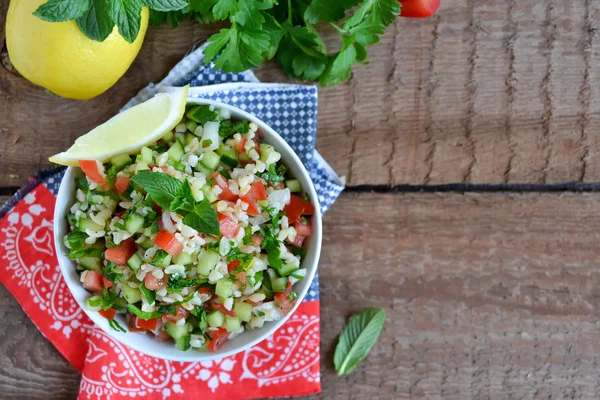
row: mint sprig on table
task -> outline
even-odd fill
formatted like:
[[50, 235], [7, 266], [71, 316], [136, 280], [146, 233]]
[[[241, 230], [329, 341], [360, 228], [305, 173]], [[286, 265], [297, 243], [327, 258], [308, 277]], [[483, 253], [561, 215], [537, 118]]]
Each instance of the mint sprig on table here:
[[199, 232], [216, 236], [220, 236], [220, 228], [216, 212], [210, 205], [210, 203], [205, 199], [197, 203], [192, 195], [188, 181], [181, 181], [175, 178], [160, 172], [141, 171], [132, 177], [131, 181], [135, 184], [143, 188], [148, 194], [158, 205], [164, 209], [176, 212], [184, 216], [183, 223], [191, 227]]
[[362, 360], [364, 360], [377, 340], [387, 318], [387, 314], [383, 309], [377, 308], [364, 308], [360, 314], [352, 316], [344, 327], [340, 335], [339, 341], [334, 354], [334, 364], [339, 376], [352, 372]]
[[[400, 3], [396, 0], [215, 0], [50, 0], [35, 11], [34, 15], [47, 21], [56, 22], [75, 20], [84, 34], [93, 40], [104, 41], [116, 24], [124, 39], [131, 43], [136, 39], [140, 28], [142, 6], [150, 8], [150, 24], [157, 25], [168, 23], [175, 28], [185, 19], [193, 19], [201, 23], [228, 20], [232, 25], [211, 36], [204, 51], [206, 64], [214, 60], [216, 68], [235, 73], [259, 66], [265, 60], [276, 59], [286, 74], [292, 77], [317, 81], [326, 86], [334, 85], [349, 78], [351, 67], [358, 62], [367, 62], [367, 46], [378, 42], [386, 29], [400, 13]], [[335, 51], [328, 49], [318, 31], [328, 27], [339, 34], [340, 42]], [[324, 23], [317, 30], [314, 25], [320, 22]]]

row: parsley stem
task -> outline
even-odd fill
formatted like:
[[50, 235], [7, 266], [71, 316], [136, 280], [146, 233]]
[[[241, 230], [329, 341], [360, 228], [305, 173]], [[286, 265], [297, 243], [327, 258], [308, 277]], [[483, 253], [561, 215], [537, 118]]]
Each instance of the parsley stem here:
[[348, 33], [345, 31], [336, 24], [332, 22], [329, 22], [329, 25], [333, 27], [335, 29], [342, 35], [346, 35]]
[[288, 0], [288, 23], [292, 24], [292, 7], [291, 0]]

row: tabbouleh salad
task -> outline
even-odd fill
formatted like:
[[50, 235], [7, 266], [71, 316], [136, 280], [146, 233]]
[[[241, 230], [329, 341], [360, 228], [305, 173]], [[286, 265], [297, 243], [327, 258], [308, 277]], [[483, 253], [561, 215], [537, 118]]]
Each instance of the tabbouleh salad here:
[[[224, 343], [248, 329], [261, 328], [265, 322], [278, 320], [293, 308], [296, 296], [292, 285], [305, 277], [308, 270], [300, 267], [304, 253], [302, 245], [306, 237], [312, 235], [311, 217], [314, 207], [297, 180], [292, 178], [280, 160], [281, 156], [272, 146], [262, 142], [262, 134], [253, 121], [232, 121], [228, 111], [205, 105], [188, 105], [186, 114], [174, 129], [153, 145], [142, 148], [138, 154], [116, 156], [105, 164], [92, 160], [81, 160], [79, 164], [86, 176], [76, 179], [76, 198], [68, 215], [70, 230], [64, 239], [70, 258], [76, 260], [82, 286], [93, 294], [85, 305], [108, 319], [114, 330], [149, 333], [161, 341], [174, 341], [179, 350], [195, 349], [216, 352]], [[123, 327], [114, 318], [117, 313], [125, 314], [129, 326]]]

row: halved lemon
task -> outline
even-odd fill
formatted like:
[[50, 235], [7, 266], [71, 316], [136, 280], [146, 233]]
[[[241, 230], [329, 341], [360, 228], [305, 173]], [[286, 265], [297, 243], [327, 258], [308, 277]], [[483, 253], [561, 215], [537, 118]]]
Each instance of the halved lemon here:
[[78, 166], [78, 160], [97, 160], [104, 162], [119, 154], [130, 154], [139, 151], [142, 147], [158, 140], [176, 126], [184, 115], [189, 85], [184, 87], [170, 88], [165, 92], [156, 94], [153, 98], [130, 108], [117, 115], [76, 140], [72, 147], [66, 151], [50, 157], [50, 161], [61, 165]]

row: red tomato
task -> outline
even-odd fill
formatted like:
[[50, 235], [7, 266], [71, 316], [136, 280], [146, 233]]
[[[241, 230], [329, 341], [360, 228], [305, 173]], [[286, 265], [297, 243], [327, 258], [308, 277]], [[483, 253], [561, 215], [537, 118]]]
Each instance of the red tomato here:
[[252, 235], [252, 246], [259, 247], [261, 244], [263, 240], [263, 239], [262, 235], [256, 233]]
[[177, 306], [177, 315], [165, 314], [161, 317], [163, 321], [168, 321], [175, 322], [188, 316], [188, 311], [184, 308], [181, 306]]
[[207, 295], [211, 295], [212, 293], [211, 289], [207, 287], [200, 287], [198, 290], [199, 293], [202, 294]]
[[245, 302], [250, 304], [254, 307], [258, 306], [264, 303], [262, 302], [264, 301], [255, 302], [250, 300], [246, 300]]
[[121, 217], [123, 215], [128, 211], [126, 210], [120, 210], [122, 211], [115, 212], [114, 215], [115, 216]]
[[133, 239], [128, 239], [123, 241], [116, 247], [111, 248], [107, 248], [105, 252], [105, 258], [109, 261], [113, 262], [120, 266], [125, 266], [127, 261], [136, 251], [137, 247]]
[[183, 249], [183, 244], [176, 239], [174, 235], [169, 232], [165, 230], [160, 230], [156, 236], [153, 241], [156, 245], [174, 257], [181, 253]]
[[160, 290], [164, 289], [167, 285], [168, 280], [168, 276], [166, 275], [162, 277], [164, 278], [159, 279], [155, 277], [152, 273], [147, 273], [144, 279], [144, 283], [145, 287], [151, 290]]
[[292, 224], [298, 220], [302, 215], [311, 215], [315, 212], [314, 207], [309, 201], [303, 199], [296, 195], [292, 194], [290, 198], [290, 203], [285, 206], [284, 210], [288, 218], [289, 223]]
[[281, 190], [285, 189], [285, 184], [282, 182], [274, 184], [269, 184], [269, 186], [279, 190]]
[[233, 193], [229, 188], [229, 184], [226, 178], [222, 176], [219, 172], [213, 172], [209, 177], [215, 180], [216, 184], [222, 191], [218, 196], [218, 200], [223, 200], [230, 201], [235, 203], [239, 197]]
[[247, 213], [253, 216], [257, 216], [260, 214], [257, 201], [267, 199], [266, 190], [263, 182], [259, 180], [260, 181], [255, 182], [250, 185], [250, 190], [244, 195], [239, 197], [241, 200], [248, 204], [248, 208]]
[[103, 284], [106, 289], [109, 289], [111, 286], [112, 288], [113, 282], [109, 280], [105, 277], [103, 277]]
[[284, 315], [288, 314], [294, 306], [294, 302], [290, 301], [289, 298], [292, 288], [292, 284], [288, 281], [286, 288], [284, 292], [279, 292], [274, 295], [275, 302], [279, 305]]
[[102, 275], [97, 272], [93, 271], [84, 271], [85, 276], [82, 285], [86, 290], [93, 292], [101, 292], [103, 289], [103, 280]]
[[213, 331], [209, 331], [208, 334], [211, 338], [211, 340], [208, 346], [209, 351], [213, 352], [217, 352], [228, 339], [229, 333], [226, 329], [222, 328], [218, 328], [217, 330]]
[[432, 16], [438, 9], [440, 5], [440, 0], [399, 0], [402, 5], [400, 15], [401, 17], [416, 18], [424, 18]]
[[133, 315], [129, 318], [129, 331], [132, 332], [145, 332], [145, 329], [144, 329], [137, 327], [136, 323], [137, 319], [137, 316]]
[[241, 264], [241, 261], [239, 260], [235, 260], [229, 263], [228, 264], [228, 271], [231, 275], [237, 267]]
[[142, 329], [149, 330], [154, 330], [157, 328], [158, 324], [158, 318], [152, 319], [144, 319], [137, 317], [135, 319], [135, 326]]
[[301, 235], [297, 234], [294, 240], [295, 241], [291, 241], [286, 238], [286, 241], [291, 244], [297, 247], [302, 247], [305, 237]]
[[115, 191], [119, 194], [120, 194], [124, 193], [127, 189], [129, 185], [129, 178], [119, 175], [116, 180], [114, 187]]
[[157, 337], [156, 335], [156, 340], [159, 342], [164, 342], [169, 341], [171, 340], [171, 336], [165, 331], [164, 330], [160, 330], [158, 333]]
[[307, 219], [307, 223], [303, 223], [301, 219], [296, 222], [293, 225], [298, 235], [305, 236], [312, 236], [313, 232], [312, 224], [310, 219]]
[[162, 209], [158, 204], [154, 202], [153, 205], [153, 207], [158, 214], [161, 215], [162, 215]]
[[90, 181], [94, 182], [100, 185], [104, 185], [106, 182], [103, 165], [100, 161], [94, 160], [79, 160], [79, 164], [81, 168]]
[[236, 148], [239, 153], [241, 153], [245, 152], [245, 145], [247, 141], [247, 137], [246, 136], [242, 136], [241, 140], [236, 144]]
[[218, 214], [218, 219], [220, 226], [220, 234], [230, 239], [236, 237], [239, 232], [240, 227], [237, 223], [227, 216], [222, 214]]
[[219, 310], [223, 312], [227, 315], [231, 317], [235, 317], [238, 315], [232, 310], [228, 310], [225, 306], [220, 303], [216, 301], [213, 301], [212, 304], [213, 308], [217, 310]]
[[116, 314], [116, 309], [112, 308], [108, 308], [110, 309], [104, 310], [100, 309], [98, 312], [99, 314], [108, 320], [113, 320]]

